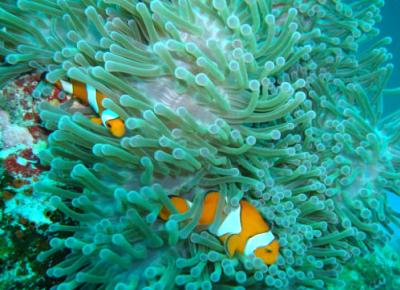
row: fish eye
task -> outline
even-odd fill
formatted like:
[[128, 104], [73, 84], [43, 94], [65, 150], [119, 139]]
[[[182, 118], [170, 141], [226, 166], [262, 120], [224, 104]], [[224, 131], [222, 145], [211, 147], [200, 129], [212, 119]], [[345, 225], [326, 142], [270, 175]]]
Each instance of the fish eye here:
[[267, 254], [268, 253], [272, 253], [272, 250], [270, 249], [266, 249]]
[[106, 123], [107, 128], [111, 128], [111, 124], [110, 123]]

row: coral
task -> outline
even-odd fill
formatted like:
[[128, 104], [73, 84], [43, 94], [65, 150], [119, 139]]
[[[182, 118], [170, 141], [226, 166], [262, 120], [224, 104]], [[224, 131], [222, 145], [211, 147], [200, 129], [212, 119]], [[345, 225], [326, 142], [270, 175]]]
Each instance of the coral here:
[[9, 124], [9, 114], [6, 112], [2, 110], [0, 110], [0, 129], [2, 129]]
[[2, 131], [2, 137], [5, 142], [4, 147], [8, 148], [9, 147], [14, 147], [20, 144], [23, 144], [28, 146], [32, 145], [33, 141], [33, 138], [28, 129], [24, 127], [21, 127], [17, 125], [9, 125], [11, 126], [7, 126], [7, 128]]
[[10, 217], [15, 222], [22, 218], [39, 226], [52, 223], [46, 214], [54, 210], [49, 203], [49, 195], [39, 194], [33, 192], [33, 184], [40, 179], [46, 179], [46, 168], [39, 164], [39, 160], [38, 156], [39, 152], [45, 148], [43, 142], [39, 142], [29, 149], [23, 144], [14, 148], [8, 148], [0, 152], [0, 200], [3, 204], [1, 213]]
[[[52, 286], [59, 284], [62, 281], [55, 279], [50, 279], [45, 276], [46, 269], [43, 264], [38, 262], [36, 258], [41, 251], [48, 250], [49, 246], [47, 242], [47, 237], [46, 232], [48, 225], [38, 224], [24, 218], [15, 219], [11, 214], [7, 213], [7, 202], [4, 198], [0, 200], [0, 289], [25, 289], [29, 288], [36, 289], [48, 289]], [[49, 266], [61, 261], [60, 260], [63, 256], [62, 251], [58, 255], [54, 256]], [[61, 216], [55, 214], [50, 217], [55, 222], [61, 220]], [[0, 189], [2, 184], [0, 179]]]
[[5, 169], [11, 174], [16, 177], [26, 178], [27, 177], [37, 177], [44, 169], [40, 166], [38, 157], [33, 153], [31, 147], [23, 150], [15, 152], [14, 154], [9, 154], [3, 162]]
[[29, 146], [33, 144], [33, 138], [28, 129], [24, 127], [19, 126], [15, 124], [10, 124], [9, 117], [8, 113], [4, 111], [0, 110], [0, 119], [1, 117], [0, 124], [1, 122], [0, 131], [0, 136], [3, 144], [2, 144], [5, 148], [14, 147], [20, 144], [23, 144]]
[[[6, 62], [0, 67], [0, 83], [29, 71], [46, 72], [48, 82], [71, 78], [91, 85], [109, 98], [103, 100], [104, 107], [116, 112], [125, 122], [127, 129], [125, 137], [118, 139], [74, 109], [41, 103], [39, 115], [48, 129], [54, 131], [49, 137], [49, 150], [42, 152], [40, 160], [51, 168], [48, 179], [35, 184], [36, 193], [52, 193], [51, 204], [77, 224], [54, 223], [48, 228], [54, 237], [50, 241], [51, 249], [40, 254], [37, 260], [44, 262], [57, 252], [68, 250], [65, 260], [48, 269], [48, 276], [64, 279], [56, 289], [74, 289], [82, 286], [86, 289], [172, 289], [176, 288], [199, 289], [322, 288], [335, 282], [345, 263], [372, 251], [376, 245], [385, 243], [392, 230], [390, 223], [399, 224], [399, 213], [394, 212], [386, 200], [385, 189], [400, 194], [399, 111], [382, 119], [382, 92], [393, 68], [388, 62], [392, 58], [383, 46], [390, 42], [390, 38], [374, 39], [380, 33], [373, 25], [380, 20], [379, 10], [384, 1], [295, 0], [270, 1], [181, 0], [177, 1], [73, 0], [20, 0], [16, 2], [10, 0], [0, 4], [0, 38], [3, 42], [0, 51]], [[254, 205], [272, 228], [282, 247], [277, 264], [266, 266], [257, 258], [239, 256], [229, 259], [217, 238], [195, 227], [206, 190], [219, 190], [234, 209], [243, 197]], [[163, 206], [174, 211], [168, 197], [172, 193], [193, 201], [191, 209], [183, 214], [175, 214], [165, 223], [156, 218]], [[45, 84], [40, 83], [35, 95], [49, 93]]]
[[50, 97], [39, 99], [32, 97], [38, 79], [36, 74], [22, 76], [11, 82], [0, 91], [0, 97], [2, 101], [0, 105], [0, 148], [6, 148], [11, 149], [23, 145], [29, 147], [40, 140], [44, 139], [47, 135], [44, 129], [38, 126], [39, 124], [39, 117], [36, 108], [38, 103], [45, 101], [51, 101]]
[[14, 222], [19, 223], [17, 222], [22, 216], [30, 222], [40, 225], [51, 222], [45, 215], [45, 211], [49, 209], [48, 199], [48, 195], [39, 195], [33, 194], [33, 183], [42, 178], [45, 178], [45, 173], [48, 169], [40, 164], [38, 156], [39, 152], [47, 146], [45, 139], [46, 135], [45, 130], [39, 127], [38, 118], [39, 117], [35, 109], [37, 103], [48, 99], [42, 99], [40, 100], [32, 98], [33, 89], [37, 83], [37, 78], [32, 75], [26, 75], [19, 78], [9, 83], [7, 87], [2, 89], [1, 94], [7, 102], [0, 110], [0, 152], [1, 179], [0, 180], [0, 197], [4, 202], [4, 207], [3, 214], [11, 216]]
[[[61, 282], [59, 280], [50, 278], [45, 276], [46, 269], [52, 265], [52, 260], [46, 265], [37, 261], [36, 256], [42, 251], [49, 250], [47, 230], [49, 223], [61, 221], [60, 215], [56, 213], [54, 208], [49, 205], [49, 194], [39, 194], [33, 193], [33, 183], [39, 179], [45, 178], [47, 169], [39, 164], [38, 153], [46, 147], [45, 139], [46, 135], [45, 130], [38, 126], [38, 115], [34, 108], [36, 103], [49, 99], [32, 99], [33, 88], [38, 84], [34, 75], [25, 75], [11, 82], [0, 93], [0, 97], [4, 103], [0, 104], [0, 133], [4, 128], [15, 136], [12, 127], [20, 128], [29, 138], [27, 144], [18, 141], [20, 137], [12, 138], [6, 134], [0, 135], [0, 269], [0, 289], [48, 289]], [[60, 251], [59, 255], [53, 256], [54, 262], [58, 263], [63, 255]]]

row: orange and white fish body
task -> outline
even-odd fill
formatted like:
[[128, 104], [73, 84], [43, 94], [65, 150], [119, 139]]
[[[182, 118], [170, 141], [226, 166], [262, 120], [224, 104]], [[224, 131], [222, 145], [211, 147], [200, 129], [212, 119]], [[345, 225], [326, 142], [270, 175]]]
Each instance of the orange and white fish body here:
[[92, 86], [88, 84], [85, 84], [75, 80], [69, 81], [60, 80], [55, 83], [55, 85], [57, 88], [67, 93], [72, 95], [76, 98], [80, 100], [84, 105], [89, 105], [101, 118], [92, 118], [92, 120], [98, 124], [103, 124], [110, 132], [110, 133], [116, 137], [122, 137], [125, 133], [125, 126], [124, 122], [117, 113], [109, 109], [105, 109], [102, 104], [102, 100], [106, 97]]
[[[243, 255], [248, 256], [252, 254], [257, 257], [263, 260], [264, 263], [268, 265], [275, 263], [279, 254], [279, 243], [271, 231], [269, 226], [262, 217], [254, 206], [245, 200], [241, 200], [239, 206], [228, 213], [223, 218], [215, 233], [225, 245], [227, 253], [232, 257], [237, 252]], [[219, 192], [209, 192], [206, 196], [203, 202], [203, 210], [198, 225], [209, 225], [213, 223], [216, 215], [219, 197]], [[174, 196], [170, 198], [179, 213], [183, 213], [191, 207], [191, 203], [180, 197]], [[164, 207], [159, 214], [160, 218], [164, 220], [168, 219], [170, 212]]]

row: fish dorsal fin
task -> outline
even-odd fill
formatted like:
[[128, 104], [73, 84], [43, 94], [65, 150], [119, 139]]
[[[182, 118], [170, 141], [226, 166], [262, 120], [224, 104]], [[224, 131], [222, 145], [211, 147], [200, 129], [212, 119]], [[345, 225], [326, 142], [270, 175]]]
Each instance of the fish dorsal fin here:
[[242, 229], [241, 222], [241, 206], [239, 206], [231, 211], [226, 217], [222, 223], [217, 230], [217, 236], [221, 236], [227, 234], [238, 234], [240, 233]]

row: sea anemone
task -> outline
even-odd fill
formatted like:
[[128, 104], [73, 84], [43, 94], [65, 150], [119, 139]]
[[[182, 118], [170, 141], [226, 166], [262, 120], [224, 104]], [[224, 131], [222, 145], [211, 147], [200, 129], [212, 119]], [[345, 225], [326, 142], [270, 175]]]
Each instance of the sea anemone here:
[[[0, 53], [5, 62], [0, 68], [0, 83], [26, 72], [47, 72], [47, 82], [71, 79], [89, 84], [108, 97], [103, 102], [104, 107], [117, 113], [124, 120], [127, 131], [122, 139], [113, 137], [105, 127], [92, 122], [84, 115], [71, 109], [41, 104], [40, 116], [47, 129], [54, 131], [49, 137], [49, 150], [42, 152], [41, 162], [51, 166], [50, 179], [35, 184], [36, 193], [50, 192], [52, 205], [65, 214], [66, 223], [50, 225], [51, 249], [38, 255], [38, 260], [43, 262], [59, 251], [68, 250], [64, 261], [48, 269], [49, 277], [65, 278], [56, 289], [173, 289], [177, 288], [196, 289], [324, 288], [327, 283], [335, 284], [345, 262], [373, 250], [375, 245], [384, 243], [391, 232], [391, 223], [399, 224], [399, 216], [386, 201], [385, 189], [400, 194], [399, 111], [382, 119], [382, 92], [394, 66], [386, 63], [392, 58], [383, 46], [390, 43], [390, 38], [376, 39], [380, 31], [373, 26], [380, 20], [380, 8], [385, 1], [295, 0], [235, 1], [215, 0], [133, 1], [119, 0], [7, 0], [0, 3]], [[278, 262], [267, 267], [258, 258], [238, 255], [230, 259], [217, 238], [196, 226], [205, 193], [210, 190], [220, 191], [234, 209], [242, 198], [253, 204], [270, 225], [281, 246]], [[194, 203], [191, 209], [164, 222], [157, 218], [162, 207], [173, 209], [168, 195], [181, 195]]]
[[[346, 281], [346, 286], [341, 289], [396, 289], [400, 287], [400, 258], [395, 247], [393, 246], [387, 245], [384, 247], [376, 247], [373, 253], [370, 253], [362, 257], [358, 257], [353, 261], [344, 267], [343, 271], [340, 276], [341, 279]], [[331, 289], [338, 289], [334, 284]]]

